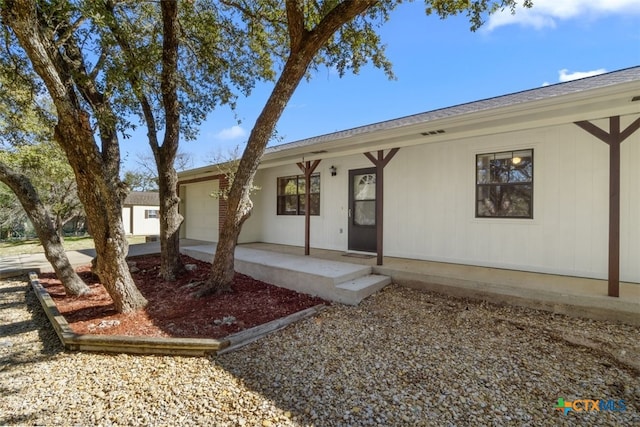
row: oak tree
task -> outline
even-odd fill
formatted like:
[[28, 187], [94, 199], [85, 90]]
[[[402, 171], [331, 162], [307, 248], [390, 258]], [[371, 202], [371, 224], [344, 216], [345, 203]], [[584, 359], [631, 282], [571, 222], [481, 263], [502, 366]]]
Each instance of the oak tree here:
[[[8, 35], [12, 52], [17, 55], [23, 54], [25, 63], [39, 76], [55, 108], [56, 120], [53, 137], [63, 150], [74, 172], [80, 199], [84, 206], [90, 231], [94, 240], [97, 257], [94, 270], [114, 302], [115, 309], [119, 312], [135, 311], [146, 306], [147, 302], [134, 283], [126, 261], [128, 246], [122, 221], [122, 203], [127, 192], [120, 179], [120, 150], [117, 133], [118, 121], [107, 92], [109, 88], [100, 82], [100, 65], [104, 58], [83, 15], [75, 3], [64, 1], [4, 0], [0, 3], [3, 25], [11, 31], [15, 37]], [[92, 68], [86, 49], [90, 49], [97, 61]]]
[[[389, 13], [402, 1], [384, 0], [326, 0], [322, 1], [276, 0], [265, 0], [252, 2], [224, 0], [224, 4], [238, 14], [238, 21], [249, 27], [257, 45], [271, 56], [281, 68], [271, 93], [253, 127], [228, 194], [226, 216], [221, 228], [210, 277], [198, 294], [203, 295], [227, 290], [232, 282], [234, 274], [234, 253], [241, 227], [251, 213], [250, 190], [263, 153], [273, 133], [279, 118], [301, 80], [322, 64], [336, 69], [341, 76], [349, 69], [355, 73], [366, 63], [370, 62], [391, 76], [391, 65], [384, 55], [384, 47], [375, 29], [389, 19]], [[487, 14], [509, 7], [513, 13], [517, 4], [517, 0], [425, 0], [426, 14], [436, 14], [442, 18], [463, 13], [468, 16], [472, 30], [479, 29]], [[523, 0], [523, 6], [531, 7], [531, 0]]]

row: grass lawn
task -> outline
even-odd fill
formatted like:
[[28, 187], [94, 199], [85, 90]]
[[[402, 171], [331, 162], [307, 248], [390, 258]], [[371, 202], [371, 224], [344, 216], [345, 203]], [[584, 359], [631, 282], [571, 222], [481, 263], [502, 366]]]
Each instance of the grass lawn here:
[[[38, 239], [34, 240], [24, 240], [6, 241], [0, 242], [0, 256], [4, 256], [30, 254], [43, 253], [43, 248]], [[66, 237], [64, 241], [64, 246], [66, 251], [74, 250], [89, 249], [95, 247], [92, 238], [88, 236], [84, 236], [82, 237]], [[127, 238], [129, 244], [145, 243], [145, 236], [131, 236]]]

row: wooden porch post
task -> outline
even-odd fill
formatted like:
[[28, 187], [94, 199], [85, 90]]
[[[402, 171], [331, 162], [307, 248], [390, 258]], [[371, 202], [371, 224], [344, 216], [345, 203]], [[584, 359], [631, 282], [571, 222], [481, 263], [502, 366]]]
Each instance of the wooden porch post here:
[[640, 128], [640, 118], [637, 119], [622, 132], [620, 130], [620, 116], [614, 116], [609, 118], [609, 133], [603, 130], [589, 121], [583, 121], [575, 122], [575, 124], [597, 138], [609, 145], [609, 161], [610, 165], [609, 176], [609, 226], [608, 271], [608, 295], [612, 297], [619, 297], [620, 244], [620, 147], [622, 142]]
[[310, 161], [306, 161], [305, 164], [301, 162], [296, 163], [305, 176], [305, 187], [306, 191], [305, 196], [305, 254], [307, 257], [310, 253], [310, 179], [311, 175], [315, 170], [321, 160], [315, 160], [312, 165]]
[[378, 150], [376, 159], [371, 153], [363, 153], [376, 167], [376, 227], [377, 265], [383, 265], [383, 213], [384, 199], [383, 195], [384, 187], [384, 168], [393, 157], [398, 152], [399, 148], [392, 148], [385, 158], [383, 150]]

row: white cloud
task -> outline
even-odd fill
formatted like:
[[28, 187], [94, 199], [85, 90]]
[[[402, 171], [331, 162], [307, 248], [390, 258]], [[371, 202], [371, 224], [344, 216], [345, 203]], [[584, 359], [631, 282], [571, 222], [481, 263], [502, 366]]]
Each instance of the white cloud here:
[[589, 77], [605, 73], [607, 71], [602, 68], [597, 70], [587, 71], [578, 71], [570, 72], [566, 69], [559, 70], [559, 82], [565, 82], [578, 79]]
[[[562, 69], [558, 71], [559, 79], [558, 77], [558, 82], [565, 82], [593, 76], [605, 73], [608, 71], [603, 68], [589, 71], [577, 71], [571, 72], [567, 69]], [[548, 86], [554, 84], [546, 81], [540, 86]]]
[[594, 18], [608, 14], [619, 14], [623, 15], [640, 14], [640, 1], [636, 0], [533, 0], [533, 7], [529, 9], [518, 7], [514, 16], [507, 10], [495, 14], [490, 17], [486, 27], [488, 31], [503, 25], [518, 24], [539, 29], [546, 27], [554, 28], [559, 20], [589, 17]]
[[247, 131], [242, 128], [240, 125], [235, 125], [230, 128], [224, 129], [216, 134], [215, 133], [215, 138], [223, 140], [231, 140], [241, 138], [247, 135]]

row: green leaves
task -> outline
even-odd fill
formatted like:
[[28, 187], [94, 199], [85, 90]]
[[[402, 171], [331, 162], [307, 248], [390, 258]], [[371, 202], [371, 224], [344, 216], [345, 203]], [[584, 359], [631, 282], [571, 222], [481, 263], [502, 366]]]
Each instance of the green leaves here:
[[427, 15], [436, 14], [442, 19], [457, 15], [462, 13], [466, 14], [471, 25], [469, 30], [474, 31], [479, 29], [485, 22], [488, 15], [508, 8], [514, 14], [519, 2], [522, 7], [529, 8], [533, 5], [532, 0], [523, 0], [520, 2], [514, 0], [425, 0], [426, 9], [425, 10]]

